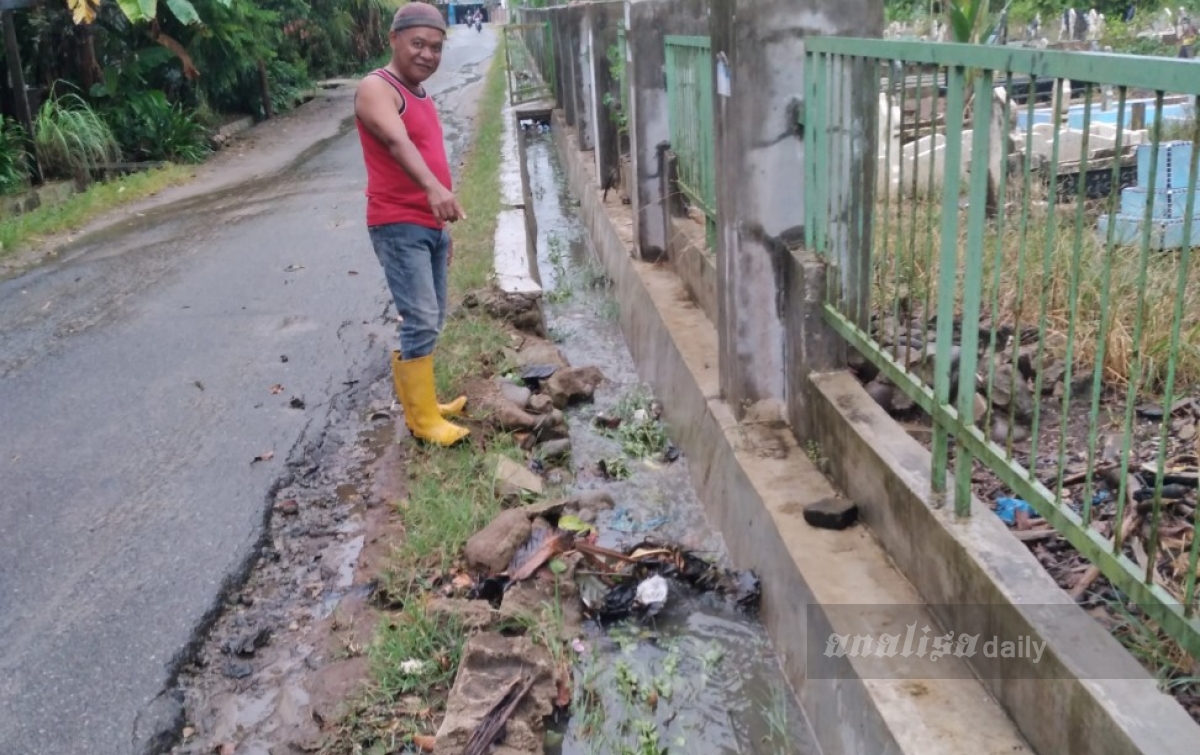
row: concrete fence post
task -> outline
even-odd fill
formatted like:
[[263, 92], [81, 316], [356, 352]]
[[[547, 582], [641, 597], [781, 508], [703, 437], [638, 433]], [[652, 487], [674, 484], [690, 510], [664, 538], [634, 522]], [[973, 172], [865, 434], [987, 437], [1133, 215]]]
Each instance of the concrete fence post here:
[[628, 50], [627, 77], [630, 83], [629, 99], [630, 109], [629, 117], [630, 157], [633, 176], [631, 192], [634, 209], [634, 229], [638, 252], [642, 259], [659, 260], [667, 249], [667, 232], [663, 207], [662, 152], [669, 146], [670, 134], [665, 71], [665, 36], [669, 34], [686, 35], [708, 35], [709, 0], [628, 0], [626, 7], [626, 37]]
[[562, 82], [562, 107], [567, 125], [573, 127], [577, 125], [578, 90], [576, 85], [579, 53], [578, 38], [574, 21], [576, 6], [559, 6], [550, 11], [556, 16], [559, 26], [559, 35], [561, 46], [558, 51], [557, 60], [562, 70], [560, 78]]
[[592, 2], [580, 5], [570, 6], [569, 10], [575, 53], [574, 82], [576, 105], [576, 139], [578, 148], [582, 151], [594, 150], [594, 135], [595, 109], [593, 100], [592, 77], [594, 52], [591, 44]]
[[568, 41], [565, 34], [565, 8], [556, 7], [547, 10], [546, 15], [551, 26], [551, 34], [555, 62], [554, 71], [554, 85], [556, 105], [566, 112], [568, 105], [568, 89], [566, 82], [569, 76], [569, 52]]
[[[803, 106], [804, 39], [809, 35], [828, 34], [879, 37], [883, 24], [882, 4], [868, 0], [851, 0], [833, 5], [813, 0], [712, 0], [711, 25], [716, 127], [717, 285], [721, 391], [737, 413], [749, 403], [767, 399], [787, 401], [796, 433], [803, 433], [803, 420], [795, 415], [806, 403], [796, 392], [807, 383], [807, 373], [836, 366], [841, 346], [825, 332], [819, 313], [825, 284], [820, 262], [797, 254], [804, 238], [804, 143], [798, 116]], [[869, 202], [869, 195], [858, 191], [854, 199]], [[873, 98], [878, 84], [864, 83]]]
[[619, 126], [609, 102], [620, 103], [619, 83], [614, 79], [610, 66], [609, 51], [616, 49], [619, 26], [623, 19], [624, 2], [595, 2], [588, 5], [589, 19], [589, 43], [591, 57], [589, 89], [591, 93], [590, 104], [592, 111], [592, 145], [595, 150], [594, 158], [598, 178], [602, 185], [617, 183], [611, 178], [620, 174], [620, 137]]

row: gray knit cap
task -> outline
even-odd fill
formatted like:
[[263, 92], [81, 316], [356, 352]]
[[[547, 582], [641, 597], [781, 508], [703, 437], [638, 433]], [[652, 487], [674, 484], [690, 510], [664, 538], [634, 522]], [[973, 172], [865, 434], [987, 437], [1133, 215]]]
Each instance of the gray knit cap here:
[[391, 31], [401, 31], [405, 29], [416, 27], [425, 27], [437, 29], [443, 32], [447, 32], [447, 25], [440, 12], [432, 5], [421, 2], [409, 2], [398, 10], [395, 15], [391, 27]]

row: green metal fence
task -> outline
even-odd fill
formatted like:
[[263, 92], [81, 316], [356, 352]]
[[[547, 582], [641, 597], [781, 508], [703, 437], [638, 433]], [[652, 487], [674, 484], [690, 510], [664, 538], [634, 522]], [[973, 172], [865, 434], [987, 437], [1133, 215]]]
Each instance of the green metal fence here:
[[627, 60], [628, 62], [627, 31], [623, 21], [618, 23], [617, 36], [617, 49], [618, 61], [614, 67], [618, 76], [617, 83], [620, 89], [620, 98], [619, 102], [622, 113], [627, 117], [629, 112], [629, 88]]
[[700, 209], [706, 217], [710, 243], [716, 219], [714, 158], [714, 125], [711, 45], [708, 37], [667, 35], [665, 39], [665, 55], [671, 149], [677, 157], [679, 188], [689, 201]]
[[882, 375], [867, 388], [894, 411], [932, 418], [932, 494], [937, 504], [952, 498], [957, 515], [969, 515], [972, 493], [987, 501], [1008, 497], [1029, 503], [1035, 513], [1013, 518], [1017, 529], [1052, 526], [1087, 562], [1054, 576], [1081, 595], [1098, 573], [1120, 592], [1116, 599], [1135, 603], [1195, 658], [1200, 658], [1196, 584], [1200, 539], [1195, 537], [1200, 446], [1200, 269], [1191, 262], [1200, 138], [1196, 113], [1200, 84], [1195, 63], [1171, 59], [864, 39], [809, 38], [804, 67], [805, 225], [808, 244], [830, 264], [826, 319]]
[[554, 98], [555, 64], [552, 37], [549, 22], [530, 24], [512, 24], [504, 26], [506, 63], [509, 80], [510, 103], [514, 105], [537, 100]]

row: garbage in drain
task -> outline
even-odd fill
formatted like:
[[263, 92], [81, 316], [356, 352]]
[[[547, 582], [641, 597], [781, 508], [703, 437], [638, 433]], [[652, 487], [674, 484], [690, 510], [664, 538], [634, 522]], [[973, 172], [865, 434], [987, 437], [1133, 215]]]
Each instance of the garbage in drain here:
[[[651, 619], [660, 613], [669, 602], [676, 589], [689, 589], [720, 594], [742, 611], [752, 613], [757, 610], [761, 597], [761, 585], [755, 572], [722, 569], [699, 555], [675, 544], [648, 539], [623, 550], [607, 549], [596, 544], [599, 534], [597, 526], [583, 521], [577, 515], [558, 510], [530, 507], [535, 524], [525, 542], [517, 548], [506, 568], [501, 573], [485, 573], [471, 578], [459, 595], [470, 599], [486, 601], [498, 609], [507, 593], [518, 584], [546, 573], [573, 580], [585, 615], [603, 623], [634, 616], [642, 620]], [[513, 511], [501, 515], [512, 517]]]

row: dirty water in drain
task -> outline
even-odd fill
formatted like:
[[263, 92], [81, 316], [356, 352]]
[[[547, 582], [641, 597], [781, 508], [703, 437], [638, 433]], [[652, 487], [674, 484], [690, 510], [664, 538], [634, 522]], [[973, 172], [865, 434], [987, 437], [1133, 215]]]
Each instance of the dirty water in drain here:
[[[702, 592], [672, 579], [666, 603], [654, 617], [585, 624], [585, 637], [575, 643], [574, 694], [570, 718], [550, 732], [546, 752], [574, 755], [604, 754], [657, 755], [663, 752], [780, 754], [820, 752], [785, 680], [762, 624], [718, 592]], [[574, 494], [602, 489], [613, 498], [613, 510], [598, 512], [595, 522], [600, 547], [625, 551], [647, 540], [667, 543], [732, 570], [722, 539], [708, 524], [690, 483], [687, 460], [671, 446], [660, 424], [644, 421], [659, 409], [651, 392], [640, 380], [617, 322], [617, 307], [567, 190], [552, 135], [525, 130], [526, 162], [537, 227], [537, 261], [543, 287], [547, 331], [572, 366], [599, 365], [607, 381], [596, 389], [593, 403], [568, 409]], [[636, 417], [636, 425], [622, 433], [602, 428], [604, 418]]]

